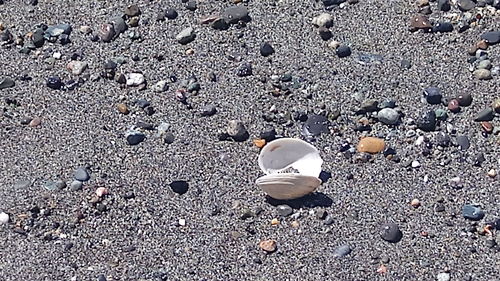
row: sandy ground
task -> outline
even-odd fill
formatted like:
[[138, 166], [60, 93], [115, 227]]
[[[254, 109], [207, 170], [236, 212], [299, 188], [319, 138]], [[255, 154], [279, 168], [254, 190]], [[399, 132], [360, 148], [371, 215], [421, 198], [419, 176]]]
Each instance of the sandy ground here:
[[[36, 24], [72, 24], [71, 45], [45, 43], [40, 56], [20, 54], [17, 46], [0, 49], [0, 77], [16, 78], [26, 73], [31, 81], [16, 80], [16, 87], [0, 90], [2, 108], [7, 108], [11, 117], [1, 116], [0, 210], [11, 215], [11, 223], [0, 226], [0, 280], [96, 280], [101, 273], [109, 280], [436, 280], [438, 273], [448, 272], [452, 280], [498, 280], [500, 276], [500, 246], [487, 247], [499, 234], [481, 235], [473, 230], [500, 216], [499, 179], [485, 175], [491, 168], [500, 169], [499, 135], [483, 136], [474, 115], [499, 97], [499, 76], [487, 81], [476, 80], [468, 69], [467, 50], [486, 31], [500, 29], [499, 16], [485, 18], [481, 25], [462, 33], [409, 33], [408, 20], [418, 10], [412, 1], [362, 0], [357, 4], [331, 10], [333, 39], [349, 45], [354, 54], [341, 60], [318, 35], [310, 20], [325, 10], [323, 4], [308, 0], [248, 1], [247, 5], [252, 20], [244, 27], [220, 31], [199, 23], [199, 18], [234, 5], [229, 1], [198, 1], [198, 10], [189, 12], [180, 1], [136, 1], [142, 12], [138, 30], [144, 40], [132, 42], [124, 33], [111, 43], [93, 42], [78, 30], [81, 25], [89, 25], [95, 30], [110, 17], [122, 14], [129, 1], [41, 1], [34, 7], [23, 1], [6, 0], [0, 7], [0, 20], [15, 35], [33, 31]], [[301, 137], [301, 121], [285, 126], [261, 118], [274, 104], [280, 114], [300, 110], [319, 114], [322, 104], [327, 110], [340, 109], [343, 114], [331, 124], [332, 134], [322, 134], [314, 143], [325, 160], [323, 167], [332, 177], [318, 188], [318, 194], [292, 203], [296, 216], [280, 218], [280, 224], [272, 227], [271, 220], [278, 217], [274, 202], [253, 184], [262, 173], [257, 166], [258, 149], [250, 141], [271, 125], [282, 136]], [[470, 137], [471, 147], [466, 151], [450, 146], [439, 155], [423, 156], [421, 147], [414, 145], [417, 136], [406, 138], [410, 120], [426, 110], [447, 107], [421, 102], [423, 88], [431, 86], [440, 87], [446, 97], [467, 92], [473, 94], [473, 103], [458, 114], [449, 113], [448, 122], [455, 130]], [[89, 67], [83, 74], [99, 75], [110, 58], [125, 57], [128, 62], [117, 69], [122, 72], [142, 71], [149, 84], [143, 92], [105, 79], [89, 80], [73, 91], [52, 90], [44, 85], [47, 77], [57, 74], [65, 81], [73, 77], [65, 68], [73, 52], [81, 52]], [[355, 132], [358, 117], [353, 112], [367, 98], [381, 100], [392, 97], [405, 115], [400, 125], [393, 127], [374, 122], [370, 133]], [[401, 162], [395, 163], [378, 154], [370, 162], [360, 163], [339, 154], [339, 146], [347, 139], [355, 146], [362, 135], [385, 136], [392, 131], [396, 135], [385, 141], [398, 152]], [[135, 147], [128, 145], [123, 134], [140, 119], [155, 125], [168, 122], [176, 140], [168, 145], [152, 131], [146, 132], [146, 140]], [[287, 73], [302, 80], [300, 87], [287, 96], [274, 97], [265, 90], [270, 85], [260, 78]], [[92, 175], [81, 191], [43, 189], [44, 181], [61, 179], [70, 185], [76, 168], [87, 165]], [[251, 138], [244, 142], [219, 141], [217, 137], [231, 119], [243, 120]], [[175, 90], [193, 74], [202, 85], [199, 94], [188, 98], [192, 110], [175, 99]], [[378, 230], [384, 222], [396, 222], [403, 233], [402, 241], [392, 244], [381, 239]], [[461, 209], [466, 202], [480, 204], [487, 216], [476, 223], [462, 218]], [[187, 26], [194, 26], [197, 38], [186, 46], [175, 42], [175, 35]], [[381, 65], [362, 65], [355, 60], [360, 53], [380, 54], [384, 59]], [[149, 87], [175, 73], [178, 79], [166, 92], [156, 93]], [[100, 202], [108, 208], [101, 213], [91, 201], [97, 187], [106, 187], [110, 193]], [[170, 6], [179, 12], [177, 20], [156, 22], [156, 14]], [[189, 191], [181, 196], [171, 191], [168, 184], [176, 179], [189, 182]], [[156, 111], [151, 117], [132, 103], [141, 98], [149, 100]], [[260, 240], [276, 239], [277, 251], [268, 255], [259, 248]], [[253, 76], [238, 77], [235, 70], [244, 62], [252, 62]], [[269, 41], [277, 52], [268, 58], [259, 55], [259, 44]], [[341, 259], [333, 257], [336, 247], [349, 244], [353, 252]], [[22, 117], [41, 117], [41, 125], [34, 128], [20, 124]], [[204, 105], [215, 104], [218, 112], [210, 117], [199, 116]], [[322, 209], [335, 218], [329, 226], [315, 216]], [[500, 46], [487, 50], [494, 65], [500, 63]], [[461, 176], [464, 188], [454, 190], [448, 183], [455, 176]], [[486, 160], [479, 167], [472, 165], [476, 152], [483, 152]], [[240, 219], [244, 209], [263, 211], [247, 220]], [[50, 66], [44, 59], [59, 51], [63, 57]], [[132, 113], [120, 115], [115, 105], [124, 102]], [[446, 18], [431, 2], [434, 20]], [[406, 162], [416, 160], [422, 165], [416, 169], [405, 167]], [[422, 206], [415, 209], [408, 204], [414, 198], [420, 199]], [[400, 68], [402, 58], [412, 62], [411, 69]], [[8, 97], [19, 101], [15, 108], [4, 101]], [[433, 139], [436, 132], [416, 133]], [[445, 208], [444, 212], [434, 211], [439, 201]], [[207, 77], [212, 71], [218, 76], [215, 83]], [[126, 193], [133, 191], [136, 198], [124, 199]], [[376, 273], [382, 263], [388, 272]], [[17, 222], [26, 233], [15, 232]], [[27, 186], [14, 185], [22, 181], [33, 182]], [[185, 219], [186, 226], [178, 226], [179, 219]], [[444, 159], [451, 159], [447, 165], [438, 165]], [[194, 55], [186, 55], [187, 48], [194, 50]], [[78, 212], [84, 219], [75, 222]], [[500, 127], [498, 116], [492, 123]], [[295, 219], [299, 226], [291, 227]]]

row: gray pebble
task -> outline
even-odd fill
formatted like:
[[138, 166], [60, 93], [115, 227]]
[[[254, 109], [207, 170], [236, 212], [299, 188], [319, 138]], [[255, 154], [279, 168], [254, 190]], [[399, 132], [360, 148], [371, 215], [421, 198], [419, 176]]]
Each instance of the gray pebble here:
[[479, 220], [481, 220], [484, 216], [485, 214], [480, 207], [476, 205], [467, 204], [463, 206], [462, 210], [462, 214], [464, 218], [476, 221]]
[[335, 249], [334, 253], [334, 257], [339, 258], [345, 257], [346, 256], [351, 253], [352, 250], [351, 249], [349, 245], [343, 245]]
[[285, 217], [291, 215], [293, 213], [293, 209], [290, 206], [286, 205], [278, 205], [276, 208], [277, 211], [280, 216]]
[[467, 150], [470, 146], [470, 142], [468, 136], [464, 135], [461, 135], [457, 136], [457, 142], [461, 149], [462, 150]]
[[75, 180], [71, 182], [70, 187], [70, 191], [76, 191], [81, 190], [83, 186], [83, 182], [78, 180]]
[[74, 173], [74, 178], [79, 181], [88, 181], [90, 178], [90, 176], [86, 168], [80, 167]]
[[228, 23], [231, 24], [235, 24], [239, 22], [240, 21], [249, 21], [249, 15], [248, 10], [246, 7], [242, 6], [232, 6], [225, 9], [222, 14], [222, 18]]
[[334, 217], [331, 215], [327, 215], [323, 222], [324, 225], [330, 225], [334, 223]]
[[13, 87], [15, 84], [14, 80], [8, 77], [6, 77], [1, 79], [0, 80], [0, 90], [3, 89], [11, 87]]
[[489, 121], [493, 120], [494, 116], [494, 113], [492, 108], [487, 108], [482, 110], [478, 113], [477, 113], [474, 119], [474, 121], [478, 122], [483, 121]]
[[385, 109], [380, 110], [377, 115], [378, 120], [383, 123], [389, 125], [393, 125], [399, 122], [399, 114], [395, 109], [389, 108], [383, 108]]
[[211, 116], [217, 113], [215, 112], [217, 111], [215, 105], [209, 104], [210, 105], [206, 105], [201, 111], [201, 116]]
[[487, 32], [482, 34], [481, 37], [481, 39], [486, 40], [489, 44], [493, 45], [499, 43], [500, 43], [500, 31], [490, 31], [492, 32]]
[[191, 42], [195, 39], [196, 36], [193, 28], [191, 27], [189, 27], [184, 29], [176, 36], [176, 40], [181, 44], [187, 44]]
[[230, 120], [228, 124], [227, 129], [227, 134], [231, 137], [236, 141], [244, 141], [249, 138], [249, 134], [246, 129], [244, 125], [241, 121], [234, 120]]
[[392, 243], [396, 243], [400, 241], [402, 237], [402, 233], [400, 230], [398, 225], [394, 223], [386, 223], [381, 226], [380, 233], [381, 238], [387, 241]]

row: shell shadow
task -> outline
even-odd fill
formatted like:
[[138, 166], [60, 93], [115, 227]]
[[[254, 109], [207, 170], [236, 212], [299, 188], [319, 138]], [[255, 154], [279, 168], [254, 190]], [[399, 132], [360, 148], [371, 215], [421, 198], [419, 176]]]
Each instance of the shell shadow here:
[[269, 196], [266, 196], [266, 202], [273, 206], [283, 205], [288, 205], [294, 209], [298, 209], [306, 207], [306, 208], [325, 207], [329, 207], [333, 204], [333, 200], [325, 194], [320, 192], [314, 192], [316, 193], [309, 194], [300, 198], [295, 199], [291, 200], [281, 200], [275, 199]]

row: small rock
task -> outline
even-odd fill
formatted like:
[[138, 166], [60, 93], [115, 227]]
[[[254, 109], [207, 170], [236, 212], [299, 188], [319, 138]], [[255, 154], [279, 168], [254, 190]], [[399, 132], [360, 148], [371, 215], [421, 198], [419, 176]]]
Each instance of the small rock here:
[[130, 17], [137, 16], [141, 14], [141, 12], [138, 6], [139, 5], [133, 4], [128, 6], [127, 6], [124, 11], [125, 14]]
[[125, 32], [127, 29], [127, 25], [122, 17], [114, 17], [110, 19], [109, 22], [110, 23], [113, 25], [115, 36], [116, 37], [121, 33]]
[[204, 106], [201, 111], [201, 116], [211, 116], [215, 114], [216, 114], [217, 111], [215, 105], [210, 104], [205, 106]]
[[467, 11], [471, 10], [475, 7], [476, 3], [474, 1], [470, 0], [458, 0], [457, 3], [458, 8], [462, 11]]
[[490, 169], [487, 173], [488, 176], [492, 178], [496, 177], [497, 173], [495, 169]]
[[423, 15], [418, 14], [414, 16], [413, 16], [410, 21], [410, 28], [415, 30], [422, 29], [429, 29], [433, 26], [432, 25], [427, 17]]
[[500, 31], [489, 31], [491, 32], [487, 32], [481, 35], [481, 39], [482, 39], [488, 42], [488, 44], [493, 45], [499, 43], [500, 43]]
[[456, 113], [458, 113], [460, 110], [459, 101], [457, 99], [454, 99], [450, 100], [448, 104], [448, 108], [451, 112]]
[[448, 32], [452, 32], [453, 30], [453, 25], [449, 22], [440, 22], [438, 23], [432, 27], [432, 31], [435, 32], [439, 32], [443, 33]]
[[227, 129], [227, 134], [231, 137], [236, 141], [244, 141], [248, 139], [249, 135], [244, 125], [241, 121], [234, 120], [230, 120], [228, 124]]
[[76, 191], [81, 190], [83, 186], [83, 182], [78, 180], [75, 180], [71, 182], [70, 187], [70, 191]]
[[56, 76], [52, 76], [48, 78], [47, 79], [46, 84], [49, 88], [54, 89], [60, 89], [62, 86], [62, 82], [60, 78]]
[[437, 6], [440, 11], [447, 12], [451, 9], [451, 4], [450, 6], [449, 0], [438, 0]]
[[485, 214], [483, 210], [477, 205], [465, 204], [462, 209], [462, 214], [464, 218], [476, 221], [481, 220], [484, 216]]
[[290, 206], [286, 205], [278, 205], [276, 208], [279, 215], [283, 217], [285, 217], [291, 215], [293, 213], [293, 209]]
[[123, 114], [125, 115], [129, 114], [129, 110], [126, 104], [120, 103], [122, 104], [118, 104], [117, 107], [118, 111]]
[[224, 20], [229, 24], [235, 24], [241, 21], [246, 22], [250, 21], [248, 10], [245, 6], [232, 6], [227, 8], [226, 8], [221, 15]]
[[415, 208], [418, 208], [421, 204], [419, 200], [417, 199], [413, 199], [410, 203], [411, 206]]
[[473, 72], [473, 73], [476, 78], [480, 80], [487, 80], [492, 78], [490, 70], [486, 69], [478, 69]]
[[347, 57], [351, 55], [351, 50], [349, 46], [345, 45], [341, 45], [336, 49], [336, 53], [339, 58], [342, 58]]
[[494, 128], [493, 127], [492, 123], [487, 121], [481, 121], [481, 124], [480, 122], [482, 129], [483, 127], [484, 132], [488, 133], [492, 133]]
[[276, 251], [277, 247], [277, 242], [274, 240], [264, 240], [259, 243], [259, 247], [263, 250], [268, 253], [272, 253], [272, 252]]
[[434, 131], [436, 127], [436, 116], [435, 112], [431, 110], [431, 111], [424, 112], [417, 120], [416, 122], [418, 128], [424, 131]]
[[5, 224], [9, 223], [9, 221], [10, 219], [8, 214], [4, 212], [1, 212], [0, 215], [0, 224]]
[[413, 160], [411, 163], [411, 167], [413, 168], [417, 168], [421, 166], [420, 162], [416, 160]]
[[488, 108], [484, 109], [475, 115], [474, 121], [478, 122], [483, 121], [492, 121], [494, 117], [494, 113], [492, 108]]
[[175, 141], [175, 137], [173, 133], [171, 132], [166, 132], [164, 138], [164, 142], [167, 144], [171, 144]]
[[346, 256], [351, 253], [352, 250], [351, 249], [349, 245], [343, 245], [341, 246], [336, 248], [333, 255], [334, 255], [335, 258], [341, 258]]
[[469, 93], [465, 93], [463, 94], [459, 94], [456, 98], [460, 106], [470, 106], [473, 100], [472, 95]]
[[156, 83], [156, 84], [152, 86], [153, 91], [157, 92], [158, 93], [164, 92], [164, 91], [168, 90], [168, 82], [166, 80], [162, 80]]
[[1, 79], [0, 80], [0, 90], [8, 88], [15, 86], [15, 83], [13, 79], [6, 77]]
[[477, 64], [477, 69], [485, 69], [490, 70], [492, 68], [492, 64], [490, 60], [488, 59], [480, 61], [478, 65]]
[[389, 125], [393, 125], [398, 123], [399, 119], [399, 113], [395, 110], [391, 108], [384, 108], [378, 112], [377, 117], [379, 121], [385, 124]]
[[170, 20], [173, 20], [177, 18], [178, 16], [178, 14], [176, 10], [171, 8], [170, 8], [165, 11], [165, 17]]
[[323, 13], [318, 16], [313, 18], [312, 23], [314, 25], [318, 27], [324, 27], [328, 28], [333, 26], [333, 16], [327, 13]]
[[328, 128], [329, 122], [327, 118], [325, 116], [317, 114], [312, 114], [307, 117], [307, 119], [303, 125], [302, 130], [302, 134], [308, 138], [318, 136], [329, 131]]
[[34, 118], [29, 122], [28, 126], [32, 127], [36, 127], [40, 125], [41, 123], [41, 118], [37, 117], [35, 118]]
[[379, 138], [373, 137], [364, 137], [366, 138], [362, 138], [358, 144], [357, 148], [358, 152], [364, 152], [374, 154], [378, 153], [384, 150], [385, 146], [385, 144], [384, 140]]
[[186, 5], [186, 9], [191, 11], [195, 11], [197, 9], [197, 5], [196, 1], [188, 1]]
[[450, 279], [450, 277], [449, 273], [445, 273], [443, 272], [444, 273], [439, 273], [437, 276], [437, 281], [449, 281]]
[[178, 194], [182, 195], [186, 193], [188, 191], [189, 187], [188, 183], [186, 181], [178, 180], [180, 181], [175, 181], [171, 182], [169, 186], [171, 187], [172, 191]]
[[138, 86], [146, 82], [143, 74], [141, 73], [128, 73], [126, 76], [126, 85], [129, 86]]
[[242, 77], [248, 76], [252, 75], [252, 65], [249, 63], [244, 63], [237, 69], [236, 74], [237, 76]]
[[500, 113], [500, 98], [497, 99], [493, 101], [491, 106], [494, 110], [496, 113]]
[[398, 225], [394, 223], [386, 223], [381, 226], [380, 233], [381, 238], [387, 241], [392, 243], [396, 243], [400, 241], [402, 237], [402, 233], [400, 230]]
[[67, 69], [74, 75], [79, 75], [86, 69], [88, 65], [86, 62], [78, 61], [72, 61], [67, 64]]
[[145, 140], [146, 136], [142, 133], [137, 131], [130, 131], [129, 133], [128, 131], [126, 138], [129, 145], [136, 145], [140, 143]]
[[88, 181], [90, 178], [90, 176], [86, 168], [80, 167], [74, 173], [74, 177], [76, 180], [84, 182], [84, 181]]
[[176, 39], [179, 43], [184, 45], [189, 43], [193, 41], [195, 39], [196, 35], [193, 28], [192, 27], [188, 27], [184, 29], [176, 36]]
[[460, 135], [458, 136], [457, 137], [457, 142], [462, 150], [467, 150], [470, 146], [470, 142], [468, 137], [464, 135]]
[[441, 104], [442, 94], [440, 89], [436, 87], [429, 87], [424, 90], [424, 95], [426, 99], [427, 102], [431, 104]]
[[328, 28], [324, 27], [320, 27], [318, 30], [318, 34], [319, 34], [322, 40], [327, 41], [333, 37], [333, 35], [331, 31]]
[[106, 23], [107, 24], [102, 24], [99, 30], [99, 36], [103, 42], [111, 42], [111, 41], [115, 36], [116, 35], [115, 30], [112, 24]]

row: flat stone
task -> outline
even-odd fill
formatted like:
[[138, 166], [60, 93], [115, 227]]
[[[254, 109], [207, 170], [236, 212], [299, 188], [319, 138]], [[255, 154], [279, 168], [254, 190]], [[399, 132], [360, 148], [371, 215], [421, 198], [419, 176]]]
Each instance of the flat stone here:
[[100, 39], [104, 42], [111, 42], [115, 36], [116, 34], [114, 27], [112, 24], [107, 23], [101, 25], [99, 31], [99, 35]]
[[90, 178], [89, 172], [85, 168], [81, 167], [74, 172], [74, 178], [79, 181], [88, 181]]
[[492, 68], [492, 64], [490, 60], [488, 59], [480, 61], [478, 65], [477, 66], [478, 69], [485, 69], [490, 70]]
[[67, 69], [74, 75], [79, 75], [87, 68], [88, 64], [88, 63], [80, 61], [70, 61], [67, 65]]
[[274, 48], [272, 47], [270, 43], [266, 42], [265, 42], [260, 45], [260, 54], [265, 57], [269, 56], [275, 52]]
[[181, 195], [186, 193], [187, 192], [189, 188], [189, 184], [186, 181], [180, 180], [176, 181], [174, 181], [169, 184], [169, 185], [173, 192], [174, 192]]
[[473, 9], [474, 7], [475, 9], [476, 3], [474, 1], [470, 0], [458, 0], [457, 3], [458, 8], [462, 11], [468, 11]]
[[124, 11], [125, 14], [130, 17], [137, 16], [141, 14], [141, 12], [138, 6], [139, 5], [133, 4], [128, 6], [127, 6]]
[[8, 77], [3, 77], [5, 78], [0, 79], [0, 90], [8, 88], [15, 86], [15, 84], [14, 80]]
[[437, 281], [449, 281], [450, 279], [450, 274], [448, 273], [442, 272], [444, 273], [439, 273], [437, 276]]
[[337, 47], [336, 52], [337, 56], [340, 58], [342, 58], [350, 56], [352, 52], [351, 51], [350, 47], [346, 45], [341, 45]]
[[138, 86], [146, 82], [143, 74], [141, 73], [129, 73], [125, 75], [126, 77], [126, 85], [129, 86]]
[[424, 131], [434, 131], [436, 127], [436, 116], [435, 112], [431, 110], [431, 111], [424, 112], [424, 113], [420, 115], [416, 122], [418, 128]]
[[487, 108], [482, 110], [478, 113], [477, 113], [474, 119], [474, 121], [478, 122], [483, 121], [492, 121], [494, 117], [494, 113], [492, 108]]
[[122, 17], [112, 17], [109, 21], [113, 26], [115, 32], [115, 36], [117, 36], [121, 33], [125, 32], [127, 29], [127, 25], [125, 21]]
[[191, 42], [195, 39], [196, 36], [193, 28], [192, 27], [188, 27], [184, 29], [181, 32], [176, 35], [175, 39], [181, 44], [187, 44]]
[[201, 111], [201, 116], [211, 116], [215, 114], [216, 114], [217, 111], [215, 105], [213, 105], [209, 104], [209, 105], [204, 106]]
[[131, 131], [127, 133], [126, 139], [129, 145], [136, 145], [140, 143], [145, 140], [146, 136], [142, 133], [137, 131]]
[[399, 242], [402, 238], [402, 233], [400, 230], [398, 225], [394, 223], [386, 223], [381, 226], [380, 230], [380, 234], [381, 238], [388, 242], [395, 243]]
[[175, 9], [171, 8], [168, 8], [165, 12], [165, 17], [170, 20], [173, 20], [177, 18], [178, 17], [178, 13]]
[[69, 186], [70, 191], [76, 191], [81, 190], [83, 186], [83, 182], [78, 180], [75, 180], [71, 182], [70, 187]]
[[280, 216], [285, 217], [291, 215], [293, 213], [293, 209], [290, 206], [286, 205], [278, 205], [276, 208], [277, 211]]
[[439, 32], [443, 33], [448, 32], [452, 32], [453, 30], [453, 24], [449, 22], [439, 22], [433, 26], [432, 29], [433, 32]]
[[492, 78], [490, 70], [486, 69], [478, 69], [473, 72], [473, 73], [476, 78], [480, 80], [488, 80]]
[[302, 134], [307, 137], [313, 137], [318, 136], [323, 133], [327, 133], [329, 130], [328, 131], [329, 122], [327, 118], [325, 116], [317, 114], [312, 114], [310, 115], [309, 115], [302, 128]]
[[357, 151], [360, 152], [364, 152], [374, 154], [378, 153], [384, 150], [385, 146], [385, 144], [384, 140], [379, 138], [373, 137], [365, 137], [360, 140], [357, 146]]
[[47, 40], [51, 38], [49, 37], [58, 37], [63, 34], [67, 34], [68, 35], [71, 33], [72, 29], [71, 25], [67, 24], [56, 24], [58, 25], [54, 25], [47, 28], [44, 33], [44, 36]]
[[461, 150], [467, 150], [470, 146], [470, 142], [468, 136], [464, 135], [460, 135], [458, 136], [457, 137], [457, 142]]
[[268, 253], [271, 253], [276, 251], [277, 247], [277, 242], [274, 240], [264, 240], [259, 243], [259, 247], [264, 251]]
[[239, 77], [244, 77], [252, 75], [253, 73], [252, 65], [249, 63], [243, 63], [236, 71], [236, 75]]
[[246, 22], [250, 20], [249, 15], [248, 9], [246, 7], [242, 6], [233, 6], [226, 8], [223, 12], [221, 16], [227, 23], [231, 24], [235, 24], [239, 22], [239, 21], [243, 21]]
[[485, 215], [484, 211], [477, 205], [465, 204], [462, 209], [462, 214], [464, 218], [471, 220], [477, 221], [482, 219]]
[[31, 186], [32, 182], [33, 181], [27, 180], [23, 180], [16, 182], [13, 187], [15, 188], [13, 189], [25, 189]]
[[389, 125], [393, 125], [398, 123], [399, 119], [399, 114], [395, 109], [389, 108], [384, 108], [378, 112], [377, 115], [378, 120], [383, 123]]
[[416, 14], [418, 15], [413, 16], [410, 21], [410, 27], [413, 29], [428, 29], [432, 28], [432, 25], [428, 18], [428, 17], [425, 16], [420, 14]]
[[488, 42], [488, 44], [493, 45], [499, 43], [500, 43], [500, 31], [492, 31], [484, 33], [483, 33], [480, 38]]
[[152, 86], [152, 90], [158, 93], [164, 92], [164, 91], [168, 90], [168, 82], [166, 80], [162, 80], [156, 83], [156, 84]]
[[236, 141], [244, 141], [248, 139], [249, 135], [242, 121], [232, 120], [228, 122], [227, 130], [227, 134], [231, 137]]
[[334, 254], [333, 254], [335, 258], [341, 258], [346, 256], [351, 253], [352, 250], [351, 249], [349, 245], [344, 245], [337, 247], [334, 252]]

